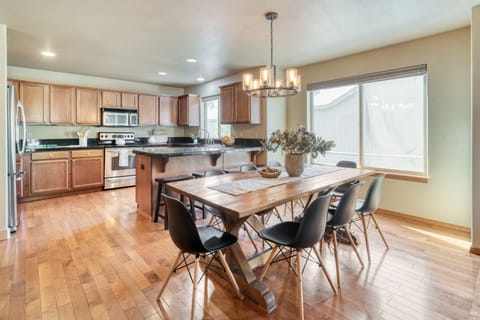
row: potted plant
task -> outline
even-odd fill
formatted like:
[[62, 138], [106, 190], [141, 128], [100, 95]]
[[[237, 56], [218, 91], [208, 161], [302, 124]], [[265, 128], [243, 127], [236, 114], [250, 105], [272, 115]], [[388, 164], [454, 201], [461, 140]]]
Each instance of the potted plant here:
[[332, 149], [335, 145], [334, 141], [327, 141], [320, 137], [317, 137], [314, 133], [308, 132], [302, 125], [296, 130], [277, 130], [273, 132], [268, 140], [263, 143], [263, 148], [268, 151], [277, 151], [280, 147], [285, 156], [285, 169], [290, 176], [299, 176], [303, 173], [304, 165], [304, 155], [310, 153], [313, 158], [316, 158], [321, 153], [324, 157], [326, 152]]

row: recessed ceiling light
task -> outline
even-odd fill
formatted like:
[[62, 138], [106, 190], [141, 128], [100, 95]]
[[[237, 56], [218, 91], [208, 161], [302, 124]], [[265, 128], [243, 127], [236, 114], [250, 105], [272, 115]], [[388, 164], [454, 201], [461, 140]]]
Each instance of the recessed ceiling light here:
[[190, 58], [186, 60], [187, 62], [191, 63], [195, 63], [198, 61], [196, 59]]
[[168, 74], [167, 72], [158, 72], [158, 74], [164, 76]]
[[205, 79], [201, 77], [200, 77], [196, 79], [198, 80], [197, 81], [201, 82], [205, 81]]
[[43, 51], [40, 53], [44, 56], [50, 57], [54, 57], [57, 55], [53, 52], [47, 51]]

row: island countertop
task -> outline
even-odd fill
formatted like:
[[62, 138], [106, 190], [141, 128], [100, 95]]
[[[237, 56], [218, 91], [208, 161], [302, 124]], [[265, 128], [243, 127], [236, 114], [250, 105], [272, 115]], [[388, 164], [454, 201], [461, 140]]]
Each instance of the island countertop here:
[[262, 151], [262, 147], [258, 146], [241, 146], [243, 145], [226, 146], [218, 144], [204, 144], [206, 145], [194, 146], [151, 146], [139, 148], [135, 148], [133, 151], [134, 153], [148, 156], [153, 157], [177, 157], [198, 155], [221, 154], [235, 152], [258, 152]]

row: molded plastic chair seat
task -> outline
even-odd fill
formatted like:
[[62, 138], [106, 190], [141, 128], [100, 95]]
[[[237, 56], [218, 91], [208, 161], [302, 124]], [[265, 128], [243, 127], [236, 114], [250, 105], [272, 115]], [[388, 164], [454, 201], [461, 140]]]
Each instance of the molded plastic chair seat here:
[[[302, 273], [302, 268], [301, 263], [303, 250], [308, 249], [313, 250], [322, 269], [335, 295], [336, 289], [325, 267], [322, 259], [315, 245], [319, 242], [325, 230], [326, 220], [326, 216], [331, 196], [331, 193], [317, 198], [306, 208], [301, 222], [282, 222], [259, 232], [259, 236], [263, 239], [274, 243], [272, 250], [260, 275], [258, 280], [262, 281], [274, 258], [280, 253], [284, 256], [286, 255], [281, 251], [282, 246], [295, 250], [296, 261], [295, 274], [297, 278], [297, 288], [299, 319], [304, 319], [303, 302]], [[285, 260], [289, 261], [289, 266], [293, 269], [290, 263], [292, 252], [289, 257], [285, 257]]]
[[359, 215], [362, 225], [365, 241], [369, 262], [371, 261], [371, 257], [369, 244], [368, 231], [368, 227], [369, 223], [367, 223], [366, 218], [371, 218], [383, 241], [386, 248], [388, 249], [389, 247], [384, 236], [382, 231], [379, 226], [374, 214], [379, 207], [381, 198], [381, 191], [385, 175], [386, 174], [381, 174], [374, 178], [369, 187], [365, 200], [357, 200], [355, 212]]
[[[243, 296], [221, 250], [233, 245], [237, 242], [237, 237], [210, 226], [197, 227], [194, 222], [189, 212], [183, 203], [165, 194], [162, 194], [168, 209], [167, 213], [170, 223], [169, 233], [172, 240], [179, 250], [178, 254], [164, 283], [157, 296], [157, 301], [159, 301], [173, 273], [184, 267], [188, 268], [190, 264], [187, 260], [189, 255], [194, 255], [195, 259], [193, 277], [192, 305], [190, 315], [190, 319], [194, 318], [195, 302], [200, 256], [206, 264], [205, 271], [205, 284], [208, 280], [208, 271], [211, 264], [218, 256], [219, 260], [225, 271], [239, 298], [243, 300]], [[210, 262], [206, 263], [207, 255], [212, 255]], [[205, 285], [205, 295], [208, 296], [207, 290], [209, 285]], [[180, 261], [183, 256], [183, 262]]]
[[[351, 185], [359, 182], [358, 180], [354, 180], [338, 186], [334, 190], [332, 198], [335, 199], [342, 197], [345, 192]], [[343, 161], [338, 161], [336, 164], [337, 167], [348, 168], [357, 168], [357, 163], [353, 161], [341, 160]]]
[[347, 189], [338, 203], [337, 209], [329, 209], [326, 225], [332, 230], [332, 238], [333, 240], [337, 280], [337, 285], [340, 289], [341, 285], [338, 253], [337, 232], [341, 231], [347, 237], [362, 267], [364, 266], [363, 262], [358, 251], [354, 241], [349, 231], [349, 226], [355, 213], [355, 208], [356, 200], [359, 190], [363, 183], [357, 183], [352, 185]]

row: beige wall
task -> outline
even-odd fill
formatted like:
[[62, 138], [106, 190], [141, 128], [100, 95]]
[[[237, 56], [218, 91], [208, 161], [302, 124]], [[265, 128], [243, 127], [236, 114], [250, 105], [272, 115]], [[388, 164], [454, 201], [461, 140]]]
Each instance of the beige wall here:
[[[465, 28], [421, 39], [311, 65], [300, 68], [303, 85], [333, 79], [420, 64], [428, 64], [428, 150], [430, 179], [427, 184], [387, 179], [383, 191], [382, 208], [463, 226], [471, 226], [471, 210], [470, 127], [470, 28]], [[288, 128], [294, 128], [298, 123], [306, 124], [306, 94], [304, 90], [301, 94], [288, 99]]]
[[[176, 96], [181, 95], [185, 92], [182, 88], [178, 88], [142, 83], [111, 79], [75, 74], [50, 71], [12, 66], [8, 66], [8, 77], [13, 79], [79, 86], [100, 88], [121, 91], [134, 92], [161, 95], [169, 95]], [[58, 138], [77, 138], [76, 132], [80, 129], [87, 130], [85, 129], [90, 128], [88, 138], [96, 138], [97, 131], [134, 131], [137, 137], [148, 137], [153, 128], [163, 129], [165, 133], [170, 136], [183, 136], [184, 132], [184, 128], [158, 126], [156, 127], [143, 127], [122, 129], [115, 128], [95, 127], [89, 127], [41, 125], [29, 125], [27, 138], [45, 139]]]

